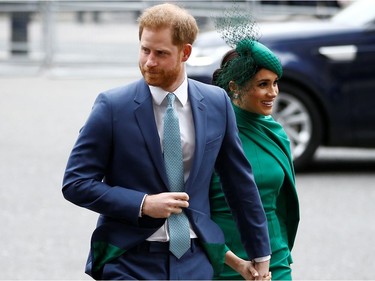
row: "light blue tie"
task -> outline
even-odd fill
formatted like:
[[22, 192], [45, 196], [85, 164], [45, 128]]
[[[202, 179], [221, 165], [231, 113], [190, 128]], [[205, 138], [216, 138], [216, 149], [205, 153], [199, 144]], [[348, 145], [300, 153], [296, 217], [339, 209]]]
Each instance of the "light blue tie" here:
[[[167, 95], [168, 105], [165, 113], [164, 122], [164, 139], [163, 143], [164, 153], [164, 161], [169, 183], [169, 190], [172, 192], [177, 192], [184, 191], [184, 178], [183, 163], [181, 141], [178, 116], [177, 113], [173, 107], [175, 96], [172, 92]], [[190, 239], [189, 222], [184, 212], [177, 214], [172, 214], [168, 219], [170, 242], [169, 250], [179, 259], [190, 247]]]

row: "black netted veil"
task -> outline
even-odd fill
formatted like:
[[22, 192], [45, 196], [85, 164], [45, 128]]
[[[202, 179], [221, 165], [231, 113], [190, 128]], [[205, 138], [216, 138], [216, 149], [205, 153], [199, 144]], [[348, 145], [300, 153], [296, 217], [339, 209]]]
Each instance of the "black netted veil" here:
[[238, 56], [226, 64], [222, 66], [214, 80], [215, 84], [227, 90], [229, 82], [234, 81], [238, 86], [244, 87], [260, 68], [265, 68], [270, 70], [277, 74], [279, 79], [282, 75], [282, 66], [277, 56], [268, 48], [259, 42], [260, 34], [260, 30], [250, 10], [241, 8], [234, 1], [232, 8], [225, 10], [223, 17], [215, 19], [215, 28], [228, 45], [236, 50]]

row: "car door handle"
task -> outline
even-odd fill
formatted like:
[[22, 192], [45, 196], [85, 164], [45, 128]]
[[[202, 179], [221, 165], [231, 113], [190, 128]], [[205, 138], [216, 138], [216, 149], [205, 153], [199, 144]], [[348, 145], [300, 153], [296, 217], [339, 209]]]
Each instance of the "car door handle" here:
[[333, 61], [352, 61], [356, 58], [357, 52], [357, 47], [353, 45], [344, 45], [342, 46], [324, 46], [320, 47], [318, 52], [322, 55]]

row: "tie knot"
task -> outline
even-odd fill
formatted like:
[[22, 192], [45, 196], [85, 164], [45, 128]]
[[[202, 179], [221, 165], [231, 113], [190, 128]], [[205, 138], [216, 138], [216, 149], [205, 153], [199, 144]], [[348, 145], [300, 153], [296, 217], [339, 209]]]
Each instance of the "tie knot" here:
[[168, 107], [173, 107], [173, 104], [175, 99], [175, 95], [172, 93], [170, 93], [167, 95]]

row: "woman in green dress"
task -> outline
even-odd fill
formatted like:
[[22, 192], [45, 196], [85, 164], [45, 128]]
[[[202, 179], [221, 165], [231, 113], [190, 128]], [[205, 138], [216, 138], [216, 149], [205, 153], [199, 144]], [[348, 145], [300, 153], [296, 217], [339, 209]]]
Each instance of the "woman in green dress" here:
[[[282, 68], [278, 59], [272, 51], [257, 41], [245, 39], [239, 42], [236, 47], [230, 51], [224, 56], [220, 68], [213, 74], [213, 83], [225, 89], [231, 99], [236, 116], [239, 133], [245, 153], [251, 165], [268, 221], [268, 226], [272, 252], [270, 263], [270, 269], [272, 276], [272, 280], [292, 280], [290, 265], [292, 261], [291, 253], [297, 230], [299, 219], [299, 206], [295, 183], [295, 176], [288, 137], [280, 124], [275, 121], [271, 115], [273, 106], [278, 93], [278, 81], [282, 75]], [[212, 218], [224, 231], [227, 246], [230, 250], [227, 255], [232, 252], [240, 258], [247, 261], [247, 256], [242, 246], [237, 228], [224, 198], [218, 176], [214, 175], [212, 179], [211, 191], [211, 206]], [[226, 264], [222, 273], [217, 279], [227, 280], [243, 279], [243, 277]]]

